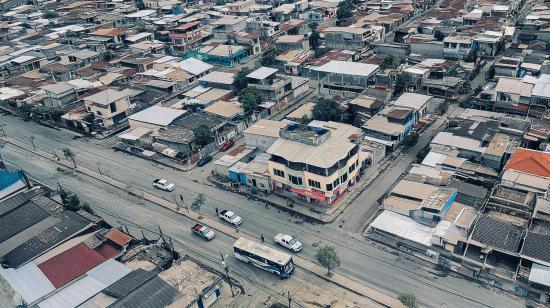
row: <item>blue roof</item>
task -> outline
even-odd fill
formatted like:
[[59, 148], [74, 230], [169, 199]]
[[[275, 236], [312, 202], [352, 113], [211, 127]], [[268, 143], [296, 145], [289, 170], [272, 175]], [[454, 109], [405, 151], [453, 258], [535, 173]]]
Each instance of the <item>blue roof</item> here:
[[19, 181], [24, 181], [23, 172], [21, 171], [10, 172], [6, 171], [0, 171], [0, 190], [6, 189]]

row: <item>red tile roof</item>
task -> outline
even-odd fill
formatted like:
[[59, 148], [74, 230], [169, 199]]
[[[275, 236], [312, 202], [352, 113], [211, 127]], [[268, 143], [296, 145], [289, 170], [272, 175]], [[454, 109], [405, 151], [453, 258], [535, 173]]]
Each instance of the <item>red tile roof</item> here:
[[113, 229], [105, 234], [105, 237], [109, 239], [115, 243], [121, 246], [125, 246], [131, 239], [134, 239], [132, 237], [122, 232], [117, 229]]
[[106, 260], [103, 256], [91, 249], [83, 243], [81, 243], [38, 265], [38, 267], [56, 288], [58, 288], [87, 272]]
[[544, 177], [550, 177], [550, 153], [527, 149], [522, 148], [518, 148], [514, 154], [512, 155], [505, 168], [525, 173], [539, 176]]

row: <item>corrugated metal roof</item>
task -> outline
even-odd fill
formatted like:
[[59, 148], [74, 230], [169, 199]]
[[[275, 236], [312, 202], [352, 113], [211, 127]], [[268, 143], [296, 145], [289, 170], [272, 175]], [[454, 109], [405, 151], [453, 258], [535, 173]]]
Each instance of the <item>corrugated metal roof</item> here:
[[122, 278], [128, 274], [132, 271], [129, 267], [119, 262], [112, 259], [110, 259], [97, 266], [91, 270], [87, 272], [87, 275], [103, 283], [106, 287], [111, 285]]
[[536, 263], [533, 263], [530, 273], [529, 278], [529, 282], [533, 282], [547, 286], [550, 286], [550, 267], [541, 265]]
[[123, 307], [132, 308], [139, 308], [160, 307], [164, 307], [171, 303], [173, 299], [178, 293], [176, 289], [172, 287], [166, 282], [157, 276], [148, 281], [132, 292], [129, 295], [109, 306], [109, 308]]
[[55, 287], [39, 269], [34, 262], [31, 262], [17, 269], [10, 268], [8, 269], [4, 269], [0, 266], [0, 273], [12, 287], [16, 291], [21, 295], [26, 302], [30, 304], [44, 296], [55, 290]]
[[100, 292], [105, 288], [105, 284], [91, 277], [87, 276], [66, 287], [54, 295], [43, 301], [37, 305], [41, 308], [62, 308], [75, 307], [81, 304], [96, 294]]
[[35, 204], [31, 202], [24, 204], [0, 217], [0, 242], [3, 242], [8, 239], [12, 237], [22, 231], [43, 220], [50, 215], [45, 211]]
[[213, 66], [207, 63], [195, 58], [191, 57], [180, 62], [178, 64], [180, 68], [192, 74], [197, 75], [197, 76], [202, 74], [213, 68]]
[[110, 296], [117, 298], [122, 298], [126, 296], [143, 284], [154, 277], [156, 274], [142, 269], [138, 269], [133, 271], [121, 279], [104, 290], [104, 293]]
[[372, 227], [408, 240], [422, 244], [426, 246], [431, 246], [431, 239], [434, 232], [434, 228], [430, 228], [421, 224], [406, 216], [386, 210], [385, 210], [369, 225]]
[[249, 78], [260, 80], [262, 80], [274, 74], [279, 70], [277, 69], [263, 66], [248, 74], [246, 77]]
[[76, 213], [69, 211], [63, 211], [59, 217], [61, 221], [35, 236], [30, 240], [19, 246], [4, 256], [4, 262], [11, 267], [18, 267], [53, 247], [81, 232], [93, 224], [89, 221]]
[[56, 288], [58, 288], [78, 277], [105, 261], [105, 258], [82, 243], [81, 243], [42, 263], [38, 265], [40, 269]]

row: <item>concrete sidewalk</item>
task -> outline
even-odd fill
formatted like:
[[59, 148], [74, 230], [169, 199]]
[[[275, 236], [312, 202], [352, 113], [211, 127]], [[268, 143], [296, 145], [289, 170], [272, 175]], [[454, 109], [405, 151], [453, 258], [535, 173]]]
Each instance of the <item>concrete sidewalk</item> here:
[[[198, 222], [204, 223], [214, 229], [236, 239], [242, 237], [259, 242], [258, 238], [244, 232], [239, 232], [232, 227], [222, 223], [217, 219], [213, 219], [207, 216], [199, 214], [186, 208], [179, 208], [177, 204], [166, 200], [153, 194], [127, 184], [111, 177], [103, 175], [96, 171], [83, 166], [77, 165], [76, 171], [137, 196]], [[293, 256], [296, 266], [320, 277], [341, 287], [366, 297], [384, 306], [391, 307], [404, 307], [397, 299], [382, 292], [364, 285], [351, 279], [337, 273], [334, 273], [329, 277], [325, 275], [326, 269], [310, 261], [298, 256]], [[74, 169], [73, 162], [55, 156], [51, 153], [37, 148], [33, 148], [31, 145], [10, 137], [4, 137], [7, 142], [24, 150], [35, 154], [55, 162], [70, 169]]]

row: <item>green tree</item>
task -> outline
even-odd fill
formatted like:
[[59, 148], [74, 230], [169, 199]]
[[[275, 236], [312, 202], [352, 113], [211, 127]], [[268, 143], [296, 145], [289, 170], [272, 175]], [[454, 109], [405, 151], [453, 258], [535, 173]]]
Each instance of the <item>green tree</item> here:
[[245, 88], [239, 93], [238, 100], [246, 115], [250, 115], [254, 113], [258, 108], [258, 106], [262, 101], [261, 94], [256, 89], [250, 88]]
[[341, 1], [338, 5], [338, 8], [336, 13], [337, 15], [337, 19], [340, 20], [348, 18], [353, 16], [353, 11], [355, 8], [353, 4], [350, 0], [343, 0], [345, 1]]
[[93, 214], [93, 210], [91, 208], [86, 202], [82, 202], [76, 194], [70, 191], [60, 187], [59, 192], [60, 197], [62, 201], [63, 206], [66, 210], [73, 211], [83, 210], [85, 211]]
[[450, 69], [447, 73], [448, 76], [453, 77], [457, 77], [459, 73], [458, 74], [458, 70], [457, 67], [454, 67]]
[[402, 293], [398, 295], [398, 298], [403, 305], [409, 308], [414, 308], [418, 307], [418, 302], [416, 297], [417, 296], [411, 293]]
[[495, 70], [494, 65], [491, 65], [487, 71], [486, 74], [486, 80], [492, 80], [494, 78], [495, 74]]
[[261, 60], [261, 65], [264, 66], [270, 66], [274, 64], [276, 60], [276, 54], [275, 50], [270, 50], [264, 54]]
[[481, 84], [477, 86], [474, 90], [474, 95], [477, 95], [483, 91], [483, 87]]
[[343, 122], [343, 112], [339, 104], [335, 101], [331, 99], [327, 99], [320, 97], [316, 100], [312, 111], [313, 119], [323, 121], [334, 121]]
[[419, 163], [421, 163], [430, 151], [430, 146], [429, 144], [427, 145], [417, 152], [416, 156], [418, 164]]
[[226, 1], [224, 0], [216, 0], [215, 3], [215, 5], [220, 6], [225, 5], [226, 3]]
[[33, 105], [26, 103], [22, 103], [18, 108], [17, 110], [20, 115], [26, 118], [30, 118], [31, 116], [31, 114], [34, 108]]
[[193, 132], [195, 143], [201, 147], [203, 147], [209, 144], [214, 141], [214, 137], [212, 133], [211, 128], [206, 124], [200, 124], [199, 126], [194, 129], [193, 128]]
[[464, 60], [467, 62], [474, 63], [476, 62], [478, 57], [477, 52], [476, 50], [472, 50], [465, 56]]
[[317, 252], [315, 256], [316, 260], [323, 266], [327, 269], [327, 275], [331, 275], [332, 270], [337, 267], [341, 264], [335, 247], [330, 245], [326, 245], [318, 248]]
[[311, 29], [311, 34], [309, 38], [309, 44], [311, 48], [311, 49], [315, 50], [319, 47], [320, 43], [319, 45], [320, 36], [318, 30], [317, 32], [318, 23], [314, 22], [313, 22], [309, 24], [309, 28]]
[[413, 132], [405, 136], [404, 140], [404, 144], [407, 146], [411, 147], [417, 144], [419, 140], [419, 134], [415, 132]]
[[441, 115], [445, 114], [448, 110], [449, 106], [449, 103], [447, 101], [443, 101], [445, 102], [440, 103], [437, 108], [437, 112]]
[[95, 128], [95, 114], [90, 112], [83, 118], [84, 123], [85, 122], [89, 129], [89, 133], [91, 133]]
[[442, 31], [436, 30], [434, 34], [434, 38], [439, 41], [442, 41], [445, 37], [445, 36]]
[[63, 148], [62, 150], [64, 155], [66, 159], [72, 161], [75, 169], [77, 168], [77, 166], [75, 160], [76, 156], [74, 152], [70, 149], [68, 148]]
[[52, 19], [58, 17], [58, 16], [57, 12], [51, 10], [47, 10], [44, 14], [44, 18], [48, 19]]
[[406, 72], [402, 72], [396, 75], [395, 88], [394, 94], [398, 94], [402, 93], [408, 88], [414, 85], [413, 77], [410, 74]]
[[192, 210], [193, 210], [199, 213], [199, 217], [201, 217], [200, 214], [201, 209], [204, 204], [206, 200], [206, 196], [204, 194], [200, 193], [199, 193], [197, 197], [194, 200], [191, 205]]
[[54, 122], [57, 122], [61, 120], [61, 116], [65, 113], [64, 112], [60, 107], [55, 107], [53, 108], [48, 108], [45, 110], [45, 114], [50, 117], [50, 120]]
[[382, 69], [391, 68], [396, 68], [398, 67], [400, 63], [400, 59], [398, 56], [391, 54], [387, 54], [384, 58], [382, 63], [381, 66]]
[[250, 68], [246, 67], [238, 71], [235, 77], [234, 83], [236, 88], [236, 93], [238, 93], [242, 90], [247, 87], [248, 83], [248, 80], [246, 76], [252, 71]]

